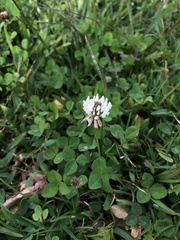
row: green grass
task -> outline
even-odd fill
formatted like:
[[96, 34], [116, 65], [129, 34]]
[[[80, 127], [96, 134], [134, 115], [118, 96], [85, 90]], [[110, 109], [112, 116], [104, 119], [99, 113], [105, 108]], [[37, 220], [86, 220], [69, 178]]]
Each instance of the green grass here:
[[[95, 240], [126, 240], [139, 239], [133, 235], [133, 229], [139, 229], [139, 236], [145, 240], [178, 240], [180, 236], [179, 230], [180, 220], [179, 204], [180, 200], [180, 93], [180, 42], [179, 37], [180, 23], [179, 14], [180, 6], [177, 0], [161, 1], [154, 0], [148, 1], [117, 1], [79, 0], [59, 1], [55, 0], [39, 1], [6, 0], [0, 7], [0, 12], [8, 11], [8, 18], [0, 19], [0, 169], [0, 235], [2, 240], [12, 240], [16, 239], [31, 240], [43, 239], [48, 240], [73, 239], [84, 240], [90, 239]], [[104, 119], [101, 128], [95, 129], [93, 124], [87, 128], [87, 121], [81, 121], [86, 117], [83, 108], [83, 101], [96, 95], [107, 97], [112, 104], [109, 116]]]

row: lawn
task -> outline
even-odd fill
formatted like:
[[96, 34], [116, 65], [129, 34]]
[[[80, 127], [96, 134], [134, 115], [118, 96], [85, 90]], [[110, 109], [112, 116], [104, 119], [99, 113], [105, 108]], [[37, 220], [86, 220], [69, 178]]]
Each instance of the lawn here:
[[65, 0], [38, 0], [2, 0], [0, 4], [0, 176], [0, 240], [123, 240], [180, 240], [180, 234], [180, 30], [180, 4], [178, 0], [152, 0], [148, 1], [134, 0]]

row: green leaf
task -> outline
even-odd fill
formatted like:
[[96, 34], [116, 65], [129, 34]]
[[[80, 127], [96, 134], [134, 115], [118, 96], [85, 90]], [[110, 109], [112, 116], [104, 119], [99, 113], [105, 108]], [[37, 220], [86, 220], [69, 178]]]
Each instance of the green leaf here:
[[145, 172], [142, 177], [141, 184], [142, 187], [144, 188], [148, 188], [153, 184], [154, 180], [153, 176], [150, 174]]
[[12, 0], [4, 0], [4, 5], [6, 10], [7, 8], [7, 12], [8, 10], [13, 16], [17, 18], [18, 17], [19, 19], [20, 15], [20, 11], [17, 7]]
[[75, 162], [69, 161], [71, 162], [67, 162], [65, 166], [65, 172], [68, 176], [71, 175], [77, 171], [78, 166], [76, 162], [74, 161]]
[[144, 203], [148, 202], [151, 198], [151, 195], [149, 190], [147, 189], [142, 189], [146, 192], [144, 193], [143, 191], [139, 190], [137, 190], [137, 200], [138, 202], [143, 204]]
[[59, 114], [58, 109], [56, 104], [53, 102], [51, 103], [49, 103], [48, 106], [51, 111], [51, 112], [48, 113], [46, 118], [48, 122], [49, 121], [52, 122], [56, 120], [57, 118], [58, 120]]
[[89, 180], [89, 185], [90, 189], [97, 189], [102, 187], [106, 192], [112, 192], [113, 190], [110, 185], [109, 183], [109, 179], [112, 178], [113, 178], [113, 172], [111, 167], [107, 167], [106, 164], [105, 159], [101, 157], [95, 160], [92, 165], [92, 170], [93, 170], [90, 175]]
[[54, 163], [57, 164], [58, 164], [63, 161], [63, 156], [61, 151], [60, 153], [58, 153], [54, 159]]
[[66, 195], [70, 193], [71, 190], [70, 189], [64, 182], [61, 182], [59, 185], [59, 190], [62, 195]]
[[88, 184], [90, 189], [98, 189], [102, 187], [102, 183], [101, 178], [100, 176], [94, 173], [91, 173], [90, 175]]
[[69, 140], [69, 147], [73, 149], [76, 149], [79, 145], [80, 139], [76, 137], [70, 137]]
[[170, 240], [172, 236], [175, 232], [175, 224], [173, 227], [173, 224], [171, 220], [169, 219], [165, 219], [161, 220], [157, 220], [154, 225], [154, 227], [157, 233], [162, 236], [168, 237]]
[[53, 159], [56, 155], [56, 153], [53, 149], [49, 148], [48, 150], [47, 148], [43, 154], [43, 158], [47, 160]]
[[129, 96], [135, 100], [138, 104], [142, 104], [143, 102], [144, 94], [140, 87], [141, 86], [137, 83], [135, 83], [134, 82], [133, 87], [131, 91], [130, 89]]
[[131, 237], [127, 232], [128, 231], [125, 231], [122, 229], [118, 227], [115, 227], [114, 229], [114, 233], [121, 237], [125, 240], [133, 240], [135, 239]]
[[74, 105], [74, 102], [70, 101], [69, 100], [66, 104], [66, 107], [68, 111], [71, 111]]
[[126, 91], [130, 88], [130, 84], [127, 82], [125, 78], [119, 78], [118, 80], [121, 90], [122, 88], [125, 92]]
[[5, 151], [9, 151], [13, 148], [17, 146], [18, 146], [18, 145], [22, 140], [23, 142], [24, 136], [25, 138], [26, 133], [23, 133], [21, 134], [15, 138], [11, 140], [13, 141], [9, 144], [8, 144], [6, 149], [5, 150]]
[[102, 39], [103, 44], [107, 46], [111, 46], [113, 38], [113, 36], [112, 32], [106, 32]]
[[60, 137], [57, 139], [57, 143], [58, 147], [59, 147], [63, 148], [68, 146], [68, 138], [66, 137]]
[[174, 154], [180, 154], [180, 145], [178, 145], [176, 146], [171, 149]]
[[43, 219], [46, 219], [49, 213], [49, 211], [50, 210], [46, 209], [45, 210], [44, 209], [42, 213]]
[[155, 111], [151, 112], [151, 115], [160, 116], [164, 115], [168, 115], [171, 114], [171, 111], [169, 111], [166, 109], [162, 109]]
[[125, 223], [129, 226], [135, 226], [136, 225], [138, 220], [137, 216], [133, 214], [129, 214], [125, 220]]
[[82, 176], [79, 176], [80, 182], [78, 186], [78, 188], [82, 187], [84, 185], [88, 182], [88, 178], [84, 175], [80, 175]]
[[63, 151], [62, 152], [63, 158], [64, 160], [69, 162], [70, 161], [74, 161], [75, 159], [75, 151], [72, 149], [68, 147], [65, 147]]
[[125, 132], [125, 136], [126, 140], [131, 140], [135, 138], [139, 135], [139, 127], [133, 126], [131, 126], [127, 128]]
[[159, 200], [152, 198], [150, 199], [155, 203], [154, 206], [155, 207], [159, 210], [161, 210], [168, 214], [173, 215], [178, 215], [180, 218], [180, 213], [178, 213], [173, 210], [167, 206]]
[[180, 193], [180, 184], [176, 184], [176, 185], [172, 187], [169, 189], [168, 188], [168, 192], [169, 194], [174, 193], [178, 196]]
[[42, 192], [42, 196], [45, 198], [51, 198], [55, 196], [57, 194], [58, 190], [58, 184], [54, 183], [50, 183], [46, 185]]
[[62, 181], [62, 177], [61, 176], [57, 171], [53, 170], [52, 170], [47, 174], [48, 180], [50, 183], [60, 183]]
[[78, 147], [78, 149], [80, 152], [84, 152], [89, 150], [89, 145], [86, 143], [80, 143]]
[[122, 140], [120, 139], [124, 138], [124, 132], [121, 126], [117, 125], [111, 125], [110, 127], [110, 131], [112, 135], [116, 138]]
[[63, 84], [64, 76], [61, 72], [53, 72], [51, 76], [49, 76], [49, 85], [55, 89], [59, 89], [61, 88]]
[[36, 221], [40, 219], [42, 213], [42, 209], [41, 206], [37, 205], [35, 208], [35, 211], [33, 215], [33, 219]]
[[162, 157], [160, 158], [162, 158], [166, 161], [171, 163], [174, 162], [170, 155], [165, 154], [165, 153], [160, 152], [157, 154], [160, 154], [158, 155]]
[[164, 198], [167, 194], [167, 192], [166, 188], [162, 185], [158, 183], [153, 184], [150, 188], [150, 192], [153, 198], [156, 199], [160, 199]]
[[102, 228], [101, 226], [98, 232], [98, 236], [99, 235], [103, 237], [100, 239], [106, 240], [110, 240], [111, 238], [111, 234], [108, 228], [103, 226]]
[[10, 229], [3, 227], [0, 226], [0, 233], [6, 235], [18, 238], [23, 238], [23, 235], [16, 232], [12, 231], [12, 229]]
[[81, 129], [78, 128], [80, 127], [74, 126], [70, 126], [67, 128], [67, 132], [68, 136], [73, 137], [79, 136], [81, 133]]
[[131, 210], [132, 214], [137, 215], [135, 216], [140, 216], [142, 213], [143, 212], [142, 209], [141, 205], [137, 203], [133, 203]]
[[88, 163], [88, 159], [87, 158], [84, 154], [80, 154], [76, 159], [76, 161], [79, 165], [83, 166]]
[[113, 190], [111, 186], [110, 187], [109, 179], [112, 178], [112, 173], [110, 174], [106, 174], [102, 175], [101, 179], [102, 181], [102, 185], [104, 190], [109, 193], [113, 192]]

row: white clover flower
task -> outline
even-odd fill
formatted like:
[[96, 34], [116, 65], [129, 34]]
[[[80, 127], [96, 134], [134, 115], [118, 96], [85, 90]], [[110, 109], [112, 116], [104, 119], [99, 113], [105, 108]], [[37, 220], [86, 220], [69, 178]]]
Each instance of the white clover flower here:
[[90, 126], [93, 122], [94, 120], [94, 127], [97, 128], [102, 126], [102, 122], [101, 119], [104, 118], [109, 115], [109, 112], [112, 106], [112, 105], [109, 101], [108, 103], [108, 99], [103, 96], [99, 99], [98, 93], [97, 95], [90, 99], [90, 97], [83, 101], [83, 109], [87, 115], [82, 121], [82, 122], [86, 120], [88, 121], [88, 126]]

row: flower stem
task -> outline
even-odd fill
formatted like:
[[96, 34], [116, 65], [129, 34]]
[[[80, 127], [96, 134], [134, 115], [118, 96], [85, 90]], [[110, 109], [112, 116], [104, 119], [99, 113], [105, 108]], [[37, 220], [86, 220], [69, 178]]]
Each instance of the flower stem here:
[[101, 134], [100, 139], [100, 150], [102, 154], [103, 141], [104, 137], [104, 122], [102, 118]]
[[94, 132], [95, 140], [96, 142], [99, 155], [101, 156], [101, 147], [100, 147], [98, 135], [99, 131], [98, 132], [99, 129], [94, 128]]

